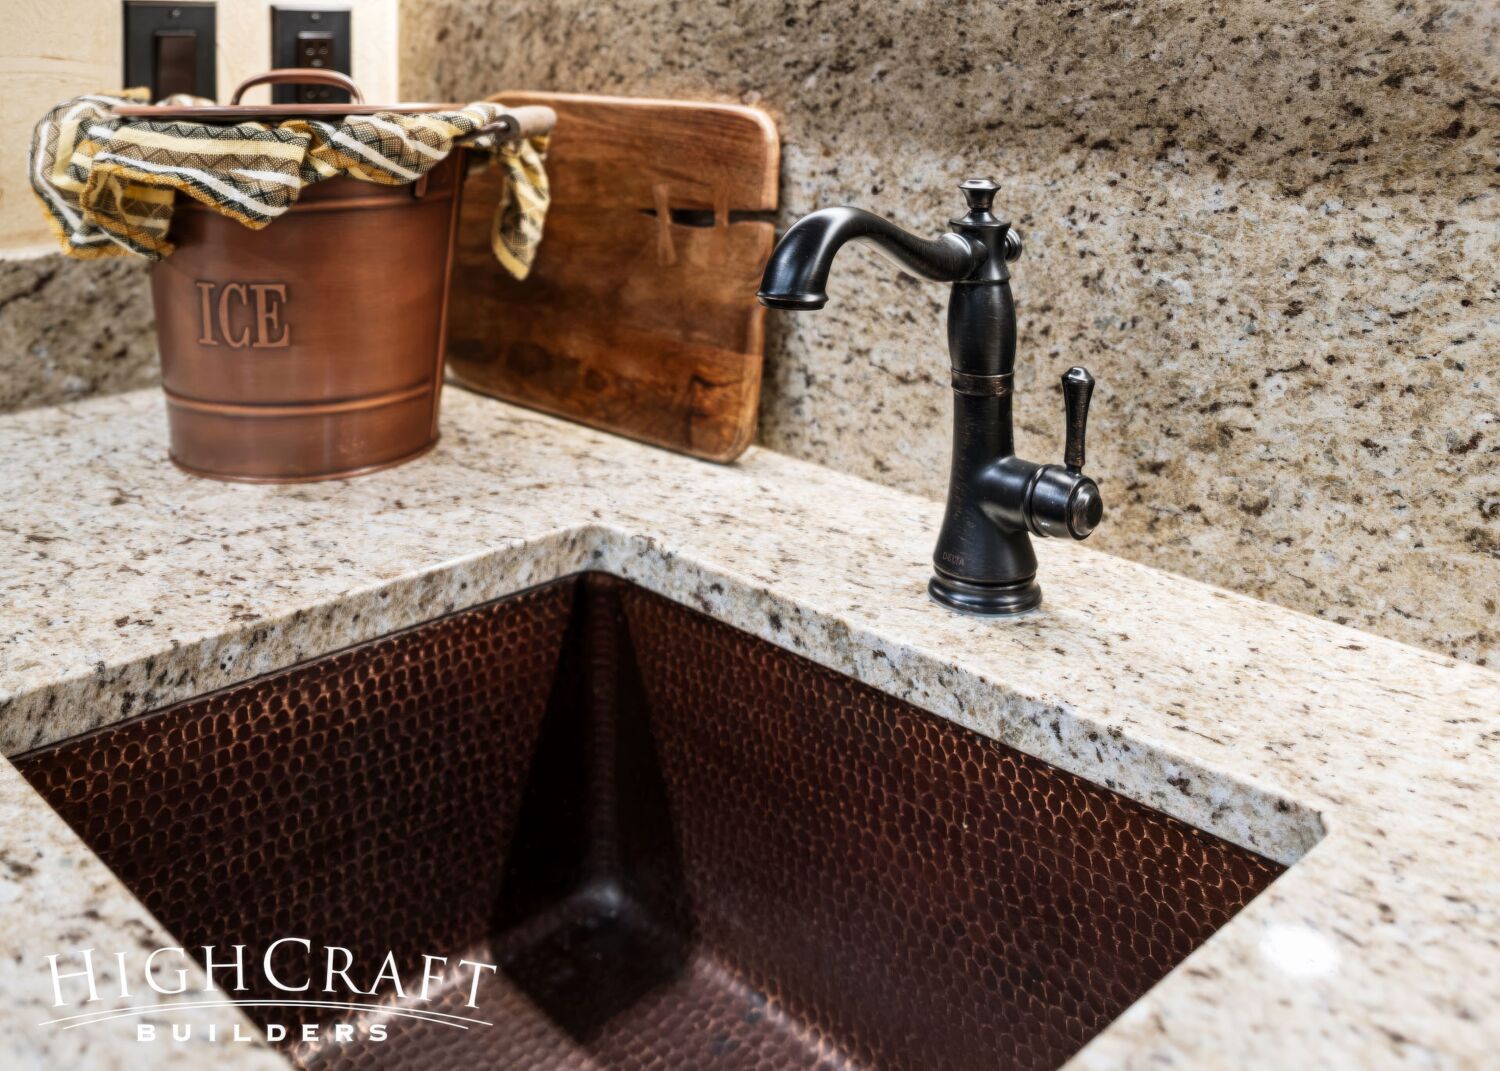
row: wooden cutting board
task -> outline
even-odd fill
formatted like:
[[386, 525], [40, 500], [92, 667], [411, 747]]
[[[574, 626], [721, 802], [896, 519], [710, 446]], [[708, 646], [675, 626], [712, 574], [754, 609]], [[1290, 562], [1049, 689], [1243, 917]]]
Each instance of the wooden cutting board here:
[[499, 267], [488, 246], [490, 219], [499, 191], [499, 176], [490, 170], [470, 174], [464, 198], [448, 318], [448, 368], [461, 383], [479, 391], [668, 448], [724, 463], [737, 457], [753, 439], [763, 359], [763, 310], [754, 295], [773, 244], [779, 158], [779, 136], [766, 114], [743, 106], [551, 93], [507, 92], [493, 97], [509, 105], [546, 104], [559, 116], [546, 161], [553, 197], [539, 254], [529, 279], [518, 283]]

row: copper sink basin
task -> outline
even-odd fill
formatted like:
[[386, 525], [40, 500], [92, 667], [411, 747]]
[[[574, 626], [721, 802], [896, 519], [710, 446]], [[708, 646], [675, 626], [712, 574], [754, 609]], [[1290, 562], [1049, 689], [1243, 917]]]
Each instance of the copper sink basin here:
[[[347, 950], [376, 1007], [245, 1007], [264, 1026], [293, 1024], [280, 1046], [300, 1067], [519, 1068], [1056, 1068], [1275, 878], [1280, 866], [627, 583], [591, 573], [530, 591], [22, 756], [19, 767], [187, 949], [245, 943], [255, 952], [288, 935]], [[487, 964], [420, 997], [369, 980], [388, 953], [404, 978], [421, 978], [424, 954]], [[258, 983], [242, 999], [287, 997]], [[318, 1040], [301, 1041], [297, 1025], [318, 1024]]]

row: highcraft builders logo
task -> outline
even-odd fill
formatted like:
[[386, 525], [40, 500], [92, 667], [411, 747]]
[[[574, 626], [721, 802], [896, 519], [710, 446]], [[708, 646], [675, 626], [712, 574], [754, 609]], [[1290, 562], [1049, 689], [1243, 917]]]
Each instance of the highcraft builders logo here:
[[[237, 1020], [200, 1015], [206, 1008], [255, 1008], [268, 1040], [319, 1043], [385, 1042], [389, 1019], [413, 1019], [463, 1030], [492, 1024], [462, 1011], [477, 1010], [481, 983], [496, 974], [496, 964], [422, 954], [420, 968], [409, 965], [404, 974], [393, 951], [376, 963], [358, 964], [353, 951], [341, 946], [316, 946], [306, 938], [285, 937], [268, 944], [260, 954], [243, 945], [203, 946], [197, 959], [181, 946], [103, 954], [92, 948], [45, 956], [56, 1015], [37, 1026], [61, 1031], [126, 1020], [136, 1041], [146, 1043], [202, 1041], [253, 1042], [259, 1037]], [[439, 1000], [453, 1011], [436, 1010], [432, 1005]], [[319, 1023], [343, 1012], [342, 1021]]]

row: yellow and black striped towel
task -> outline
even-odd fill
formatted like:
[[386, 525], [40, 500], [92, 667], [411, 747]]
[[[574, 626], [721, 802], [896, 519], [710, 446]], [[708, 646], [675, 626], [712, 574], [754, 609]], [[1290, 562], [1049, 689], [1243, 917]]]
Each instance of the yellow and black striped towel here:
[[193, 121], [123, 119], [113, 109], [146, 100], [145, 90], [128, 90], [119, 95], [85, 95], [54, 108], [35, 128], [29, 161], [31, 181], [67, 254], [83, 259], [134, 253], [157, 261], [173, 251], [168, 235], [176, 192], [182, 192], [255, 230], [264, 227], [291, 208], [303, 187], [339, 175], [387, 185], [408, 184], [433, 167], [459, 143], [491, 152], [508, 179], [495, 219], [490, 242], [498, 260], [516, 278], [526, 277], [540, 241], [550, 194], [544, 166], [546, 136], [502, 144], [481, 130], [504, 114], [503, 106], [483, 101], [449, 112], [356, 114], [333, 122], [305, 119], [225, 125]]

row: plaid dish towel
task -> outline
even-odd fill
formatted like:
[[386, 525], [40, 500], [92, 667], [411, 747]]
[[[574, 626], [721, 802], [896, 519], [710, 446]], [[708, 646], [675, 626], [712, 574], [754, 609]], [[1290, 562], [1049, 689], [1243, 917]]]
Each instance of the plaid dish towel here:
[[229, 125], [180, 120], [123, 119], [114, 113], [116, 106], [145, 103], [147, 91], [136, 89], [116, 95], [94, 94], [75, 98], [52, 110], [35, 128], [29, 160], [30, 180], [66, 253], [82, 259], [134, 254], [158, 261], [173, 251], [168, 234], [176, 193], [182, 192], [253, 229], [262, 229], [292, 207], [304, 187], [338, 175], [386, 185], [411, 183], [442, 160], [459, 143], [488, 152], [509, 178], [492, 226], [491, 245], [498, 260], [516, 279], [526, 278], [538, 247], [550, 198], [544, 164], [546, 136], [505, 143], [479, 131], [506, 112], [501, 105], [481, 101], [451, 112], [355, 114], [337, 122], [302, 119]]

